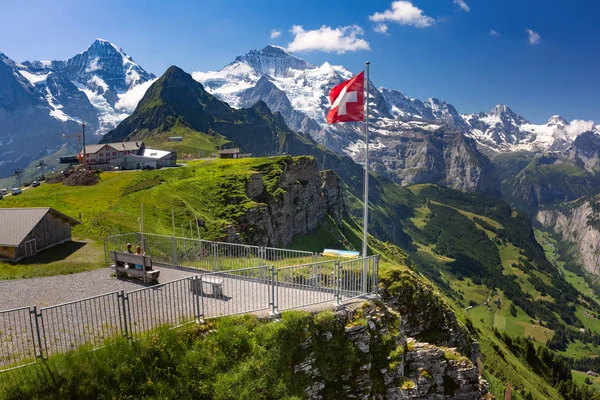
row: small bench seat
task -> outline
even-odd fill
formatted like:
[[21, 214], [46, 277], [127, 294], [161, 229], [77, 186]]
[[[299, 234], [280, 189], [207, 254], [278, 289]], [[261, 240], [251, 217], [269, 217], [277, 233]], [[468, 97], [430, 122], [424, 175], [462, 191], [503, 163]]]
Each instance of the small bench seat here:
[[[161, 271], [152, 268], [152, 262], [151, 258], [147, 256], [121, 252], [110, 251], [110, 257], [114, 262], [114, 266], [117, 278], [130, 276], [142, 279], [146, 285], [156, 283], [158, 283], [158, 279]], [[142, 269], [137, 269], [132, 266], [136, 265], [142, 265]], [[126, 266], [130, 264], [130, 268]]]
[[211, 292], [212, 296], [217, 297], [223, 296], [223, 292], [222, 288], [224, 280], [223, 278], [214, 276], [201, 276], [201, 279], [193, 280], [190, 281], [190, 289], [193, 293], [197, 295], [201, 295], [206, 294], [204, 290], [203, 285], [211, 286]]

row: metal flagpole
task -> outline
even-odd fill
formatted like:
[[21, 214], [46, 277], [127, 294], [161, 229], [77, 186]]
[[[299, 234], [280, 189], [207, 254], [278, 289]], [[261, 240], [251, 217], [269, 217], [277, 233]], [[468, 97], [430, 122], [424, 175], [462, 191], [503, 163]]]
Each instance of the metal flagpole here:
[[367, 257], [368, 249], [367, 239], [368, 237], [368, 206], [369, 184], [369, 133], [368, 129], [369, 121], [369, 70], [370, 62], [365, 62], [365, 89], [366, 87], [365, 102], [366, 107], [364, 123], [365, 129], [365, 141], [366, 145], [365, 158], [364, 192], [363, 230], [363, 246], [362, 253], [363, 257]]
[[363, 245], [362, 254], [364, 258], [363, 265], [362, 290], [363, 295], [367, 292], [368, 262], [366, 258], [368, 254], [368, 214], [369, 174], [369, 133], [368, 129], [369, 119], [369, 70], [370, 62], [365, 62], [365, 98], [365, 117], [364, 121], [365, 131], [365, 165], [364, 188], [364, 200], [363, 223]]
[[141, 242], [140, 244], [143, 252], [145, 252], [145, 246], [144, 227], [144, 212], [143, 203], [140, 204], [141, 208], [141, 220], [140, 224], [141, 230]]

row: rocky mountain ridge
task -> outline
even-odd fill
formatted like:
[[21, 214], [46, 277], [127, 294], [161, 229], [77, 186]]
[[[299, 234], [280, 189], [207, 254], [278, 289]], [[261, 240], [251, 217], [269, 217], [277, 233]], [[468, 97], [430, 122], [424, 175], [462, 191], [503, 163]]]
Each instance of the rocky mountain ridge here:
[[81, 96], [71, 83], [52, 73], [45, 74], [42, 78], [38, 77], [37, 81], [30, 79], [27, 73], [20, 69], [19, 65], [0, 52], [0, 176], [7, 176], [13, 173], [15, 168], [24, 168], [34, 160], [44, 157], [60, 147], [65, 141], [61, 135], [76, 132], [79, 128], [78, 122], [68, 117], [63, 111], [64, 107], [56, 102], [56, 97], [68, 97], [72, 100], [67, 109], [76, 110], [86, 115], [92, 108], [85, 96]]
[[[451, 104], [432, 97], [425, 101], [410, 98], [398, 90], [372, 87], [371, 91], [374, 116], [383, 118], [385, 124], [392, 125], [394, 119], [407, 123], [398, 132], [420, 127], [425, 123], [440, 127], [445, 125], [459, 130], [464, 134], [475, 139], [482, 150], [491, 152], [528, 151], [545, 151], [569, 146], [577, 136], [585, 130], [600, 134], [600, 126], [585, 121], [585, 127], [573, 127], [561, 116], [552, 116], [546, 124], [532, 124], [505, 105], [499, 104], [487, 113], [471, 114], [460, 114]], [[333, 66], [326, 62], [320, 66], [313, 65], [291, 54], [281, 47], [270, 45], [261, 50], [252, 50], [218, 71], [194, 72], [194, 78], [205, 85], [208, 91], [235, 107], [241, 107], [245, 92], [252, 90], [263, 77], [272, 82], [274, 86], [285, 94], [286, 100], [260, 98], [276, 111], [281, 101], [290, 103], [296, 111], [311, 119], [319, 125], [319, 131], [314, 125], [305, 133], [311, 133], [317, 140], [325, 134], [343, 133], [345, 129], [338, 126], [330, 127], [326, 125], [325, 116], [329, 108], [328, 91], [336, 84], [354, 75], [343, 66]], [[300, 118], [283, 115], [292, 129], [301, 130]], [[342, 150], [346, 152], [352, 143], [345, 143]], [[265, 96], [264, 89], [260, 92]]]
[[[65, 61], [26, 61], [21, 64], [23, 71], [27, 73], [28, 79], [35, 81], [45, 74], [51, 73], [60, 75], [77, 87], [78, 91], [83, 92], [93, 106], [98, 120], [98, 126], [91, 132], [102, 134], [113, 128], [123, 119], [132, 112], [135, 106], [149, 85], [156, 77], [152, 74], [147, 72], [118, 46], [106, 40], [98, 38], [84, 51]], [[81, 118], [76, 115], [70, 115], [73, 119], [77, 120]]]
[[94, 142], [94, 134], [103, 134], [127, 116], [155, 77], [144, 70], [118, 46], [98, 38], [87, 50], [66, 61], [37, 61], [18, 63], [0, 52], [0, 143], [4, 144], [0, 157], [0, 176], [8, 176], [17, 168], [21, 169], [36, 160], [55, 152], [66, 142], [76, 147], [76, 140], [68, 138], [81, 130], [81, 121], [85, 120], [88, 134], [87, 143]]

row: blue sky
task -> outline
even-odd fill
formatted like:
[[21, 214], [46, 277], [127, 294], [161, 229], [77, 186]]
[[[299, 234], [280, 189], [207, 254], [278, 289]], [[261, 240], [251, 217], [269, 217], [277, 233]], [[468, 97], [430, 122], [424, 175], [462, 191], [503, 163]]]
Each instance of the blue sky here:
[[[432, 96], [449, 101], [462, 113], [488, 110], [498, 103], [503, 103], [533, 122], [543, 122], [556, 113], [570, 119], [590, 119], [600, 122], [600, 23], [600, 2], [589, 0], [562, 1], [548, 0], [420, 0], [404, 1], [242, 0], [214, 1], [100, 0], [32, 0], [27, 2], [3, 1], [0, 29], [0, 51], [17, 61], [40, 59], [66, 59], [83, 50], [98, 36], [119, 45], [147, 70], [159, 75], [170, 65], [175, 64], [189, 72], [219, 69], [239, 55], [271, 43], [294, 49], [298, 56], [317, 64], [328, 61], [359, 72], [366, 60], [371, 61], [371, 78], [376, 85], [399, 89], [411, 97], [425, 99]], [[272, 30], [281, 31], [277, 38], [270, 38]]]

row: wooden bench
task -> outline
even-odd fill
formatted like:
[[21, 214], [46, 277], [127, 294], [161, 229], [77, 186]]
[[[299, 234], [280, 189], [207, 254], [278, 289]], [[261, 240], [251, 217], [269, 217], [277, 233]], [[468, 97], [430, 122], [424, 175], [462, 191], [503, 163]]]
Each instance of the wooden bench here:
[[[145, 284], [158, 283], [158, 279], [160, 274], [160, 271], [156, 269], [152, 269], [152, 261], [150, 257], [146, 256], [122, 252], [110, 251], [110, 257], [114, 262], [114, 266], [117, 278], [130, 276], [140, 278], [144, 281]], [[135, 264], [142, 265], [142, 269], [136, 269]]]
[[202, 295], [205, 293], [203, 287], [204, 284], [211, 286], [211, 293], [213, 297], [219, 297], [223, 296], [223, 292], [222, 288], [223, 284], [223, 278], [214, 276], [202, 276], [201, 279], [195, 280], [190, 280], [190, 289], [194, 294], [198, 295]]

